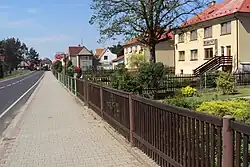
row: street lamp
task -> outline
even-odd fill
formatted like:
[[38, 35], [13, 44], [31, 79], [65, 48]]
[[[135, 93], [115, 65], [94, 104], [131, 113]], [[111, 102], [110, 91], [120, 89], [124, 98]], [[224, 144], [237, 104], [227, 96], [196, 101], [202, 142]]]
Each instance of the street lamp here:
[[0, 50], [0, 78], [3, 78], [4, 76], [4, 63], [3, 63], [5, 59], [4, 53], [4, 49], [2, 47]]

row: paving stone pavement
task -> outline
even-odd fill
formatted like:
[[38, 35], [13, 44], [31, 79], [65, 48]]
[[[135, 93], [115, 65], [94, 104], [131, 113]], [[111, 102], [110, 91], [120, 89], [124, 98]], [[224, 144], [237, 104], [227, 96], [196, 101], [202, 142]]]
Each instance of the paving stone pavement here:
[[113, 167], [137, 167], [142, 166], [127, 150], [104, 129], [103, 124], [99, 121], [94, 119], [91, 115], [84, 111], [83, 107], [76, 103], [72, 96], [63, 88], [50, 72], [46, 72], [45, 76], [41, 83], [41, 85], [33, 100], [26, 110], [18, 131], [15, 138], [11, 139], [8, 143], [7, 148], [2, 158], [0, 166], [9, 167]]

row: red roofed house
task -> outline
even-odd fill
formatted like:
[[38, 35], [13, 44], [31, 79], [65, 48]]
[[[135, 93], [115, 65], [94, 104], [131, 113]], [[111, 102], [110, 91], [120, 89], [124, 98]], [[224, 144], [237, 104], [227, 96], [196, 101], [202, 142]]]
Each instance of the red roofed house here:
[[84, 46], [77, 45], [79, 46], [70, 46], [68, 50], [69, 59], [73, 62], [72, 63], [75, 67], [79, 67], [83, 69], [83, 70], [87, 70], [91, 68], [92, 68], [93, 63], [92, 62], [93, 58], [93, 54]]
[[[156, 45], [156, 62], [161, 62], [165, 65], [170, 67], [174, 67], [175, 66], [174, 55], [174, 35], [171, 33], [164, 33], [161, 38], [165, 39], [167, 39], [161, 42]], [[133, 38], [133, 39], [129, 41], [123, 45], [124, 49], [124, 64], [125, 64], [127, 68], [132, 68], [129, 64], [129, 57], [130, 57], [132, 53], [140, 53], [144, 54], [144, 57], [149, 61], [150, 56], [149, 48], [143, 44], [139, 42], [136, 38]]]
[[117, 58], [117, 55], [111, 52], [109, 48], [104, 48], [106, 49], [96, 49], [96, 51], [95, 55], [98, 59], [99, 60], [99, 64], [98, 68], [100, 69], [103, 68], [105, 70], [109, 70], [113, 69], [112, 62], [113, 59]]
[[176, 74], [193, 74], [199, 75], [219, 69], [234, 71], [232, 72], [238, 71], [243, 67], [250, 63], [250, 12], [250, 0], [225, 0], [225, 1], [217, 4], [215, 1], [211, 2], [209, 6], [202, 12], [181, 25], [181, 29], [176, 32], [175, 36]]
[[124, 63], [124, 56], [122, 56], [124, 55], [120, 56], [112, 60], [113, 69], [115, 69], [115, 67], [119, 64]]

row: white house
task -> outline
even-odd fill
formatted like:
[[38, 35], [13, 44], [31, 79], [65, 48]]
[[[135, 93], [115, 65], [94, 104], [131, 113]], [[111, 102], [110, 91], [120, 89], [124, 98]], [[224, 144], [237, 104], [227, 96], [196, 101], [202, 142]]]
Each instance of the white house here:
[[[117, 55], [112, 53], [110, 50], [111, 49], [105, 48], [107, 49], [103, 49], [102, 53], [101, 53], [97, 56], [99, 56], [99, 60], [100, 66], [98, 66], [106, 70], [109, 70], [113, 68], [112, 63], [112, 59], [113, 61], [116, 57], [117, 59]], [[98, 50], [97, 48], [96, 51]], [[97, 52], [96, 53], [97, 55]]]

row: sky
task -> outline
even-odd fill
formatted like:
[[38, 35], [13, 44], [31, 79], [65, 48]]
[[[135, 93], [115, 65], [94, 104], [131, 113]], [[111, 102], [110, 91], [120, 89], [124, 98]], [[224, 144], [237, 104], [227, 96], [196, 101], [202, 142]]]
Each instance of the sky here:
[[96, 26], [90, 25], [89, 22], [92, 12], [90, 9], [91, 0], [17, 0], [1, 0], [0, 5], [0, 39], [11, 37], [19, 38], [22, 42], [26, 43], [30, 47], [34, 47], [38, 52], [42, 58], [47, 57], [53, 59], [56, 52], [66, 52], [69, 45], [70, 46], [80, 45], [82, 40], [84, 46], [85, 46], [90, 50], [94, 50], [99, 47], [105, 47], [116, 43], [119, 41], [109, 41], [104, 44], [98, 44], [97, 41], [99, 38], [99, 32]]
[[[9, 37], [13, 37], [18, 38], [30, 47], [34, 47], [38, 52], [42, 58], [47, 57], [53, 59], [56, 52], [66, 52], [69, 45], [70, 46], [80, 45], [82, 40], [84, 46], [86, 46], [90, 51], [100, 47], [106, 47], [118, 43], [118, 41], [109, 41], [104, 44], [98, 44], [97, 41], [100, 37], [97, 27], [89, 24], [89, 21], [93, 11], [90, 10], [90, 5], [93, 0], [21, 0], [1, 0], [0, 5], [0, 40]], [[218, 3], [223, 0], [217, 0]]]

